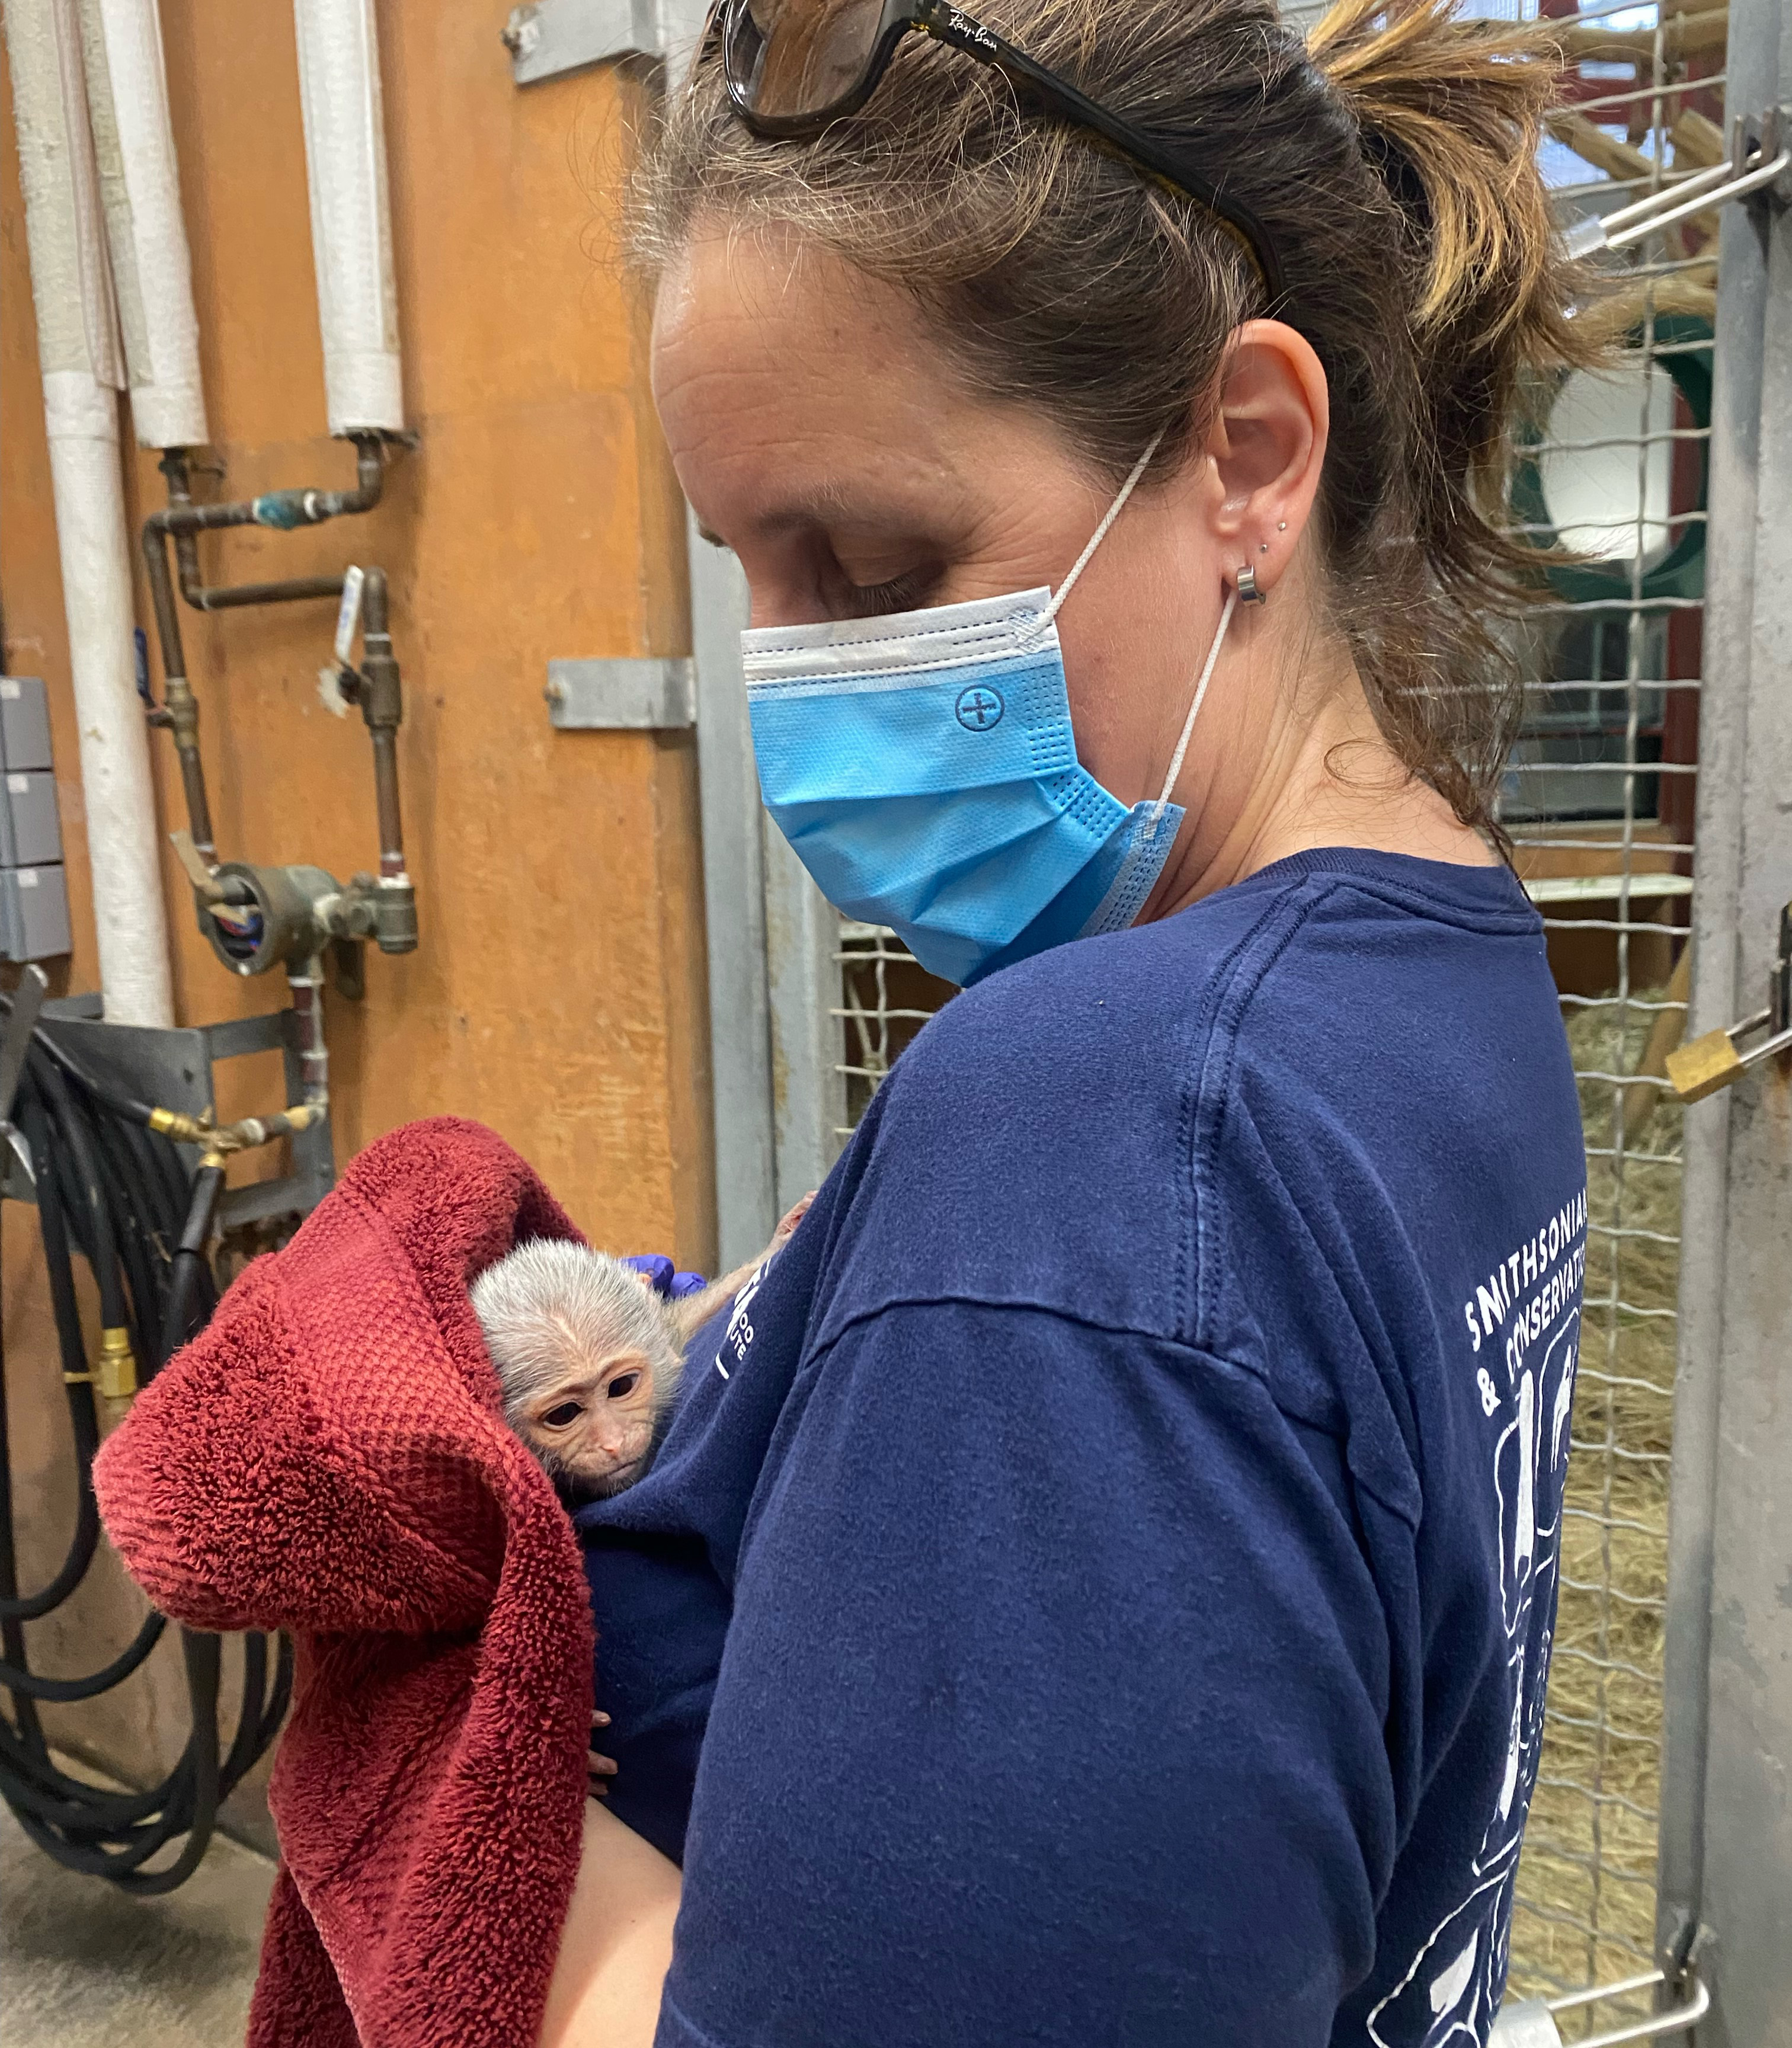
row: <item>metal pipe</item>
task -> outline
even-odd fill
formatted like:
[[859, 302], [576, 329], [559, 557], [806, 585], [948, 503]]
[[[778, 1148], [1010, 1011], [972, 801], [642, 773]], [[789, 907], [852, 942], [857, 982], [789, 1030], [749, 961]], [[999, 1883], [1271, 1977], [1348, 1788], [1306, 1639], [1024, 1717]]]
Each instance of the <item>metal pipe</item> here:
[[401, 681], [389, 631], [386, 572], [376, 566], [367, 571], [363, 594], [363, 656], [361, 707], [373, 743], [382, 879], [402, 878], [405, 872], [395, 741], [402, 713]]
[[[190, 497], [190, 463], [185, 448], [169, 449], [159, 465], [168, 480], [169, 505], [151, 516], [149, 523], [175, 537], [183, 597], [197, 610], [218, 609], [233, 601], [225, 592], [207, 592], [200, 582], [196, 549], [190, 537], [201, 532], [256, 524], [283, 531], [370, 511], [379, 504], [383, 491], [386, 450], [378, 433], [356, 433], [357, 483], [351, 490], [290, 489], [262, 494], [251, 499], [197, 505]], [[293, 579], [290, 585], [260, 585], [283, 595], [328, 595], [312, 588], [320, 579]], [[339, 577], [331, 584], [332, 591], [340, 590]]]
[[[293, 601], [339, 598], [343, 581], [341, 576], [324, 576], [204, 589], [182, 579], [182, 596], [196, 609], [207, 612]], [[180, 541], [176, 541], [178, 564]]]
[[188, 827], [196, 848], [208, 868], [216, 864], [216, 851], [198, 735], [199, 708], [188, 678], [179, 617], [168, 559], [168, 544], [172, 538], [178, 565], [181, 595], [196, 609], [208, 611], [254, 603], [333, 595], [340, 592], [341, 578], [314, 577], [207, 590], [200, 582], [195, 537], [198, 533], [257, 524], [284, 529], [372, 510], [384, 491], [385, 456], [378, 435], [356, 436], [358, 481], [354, 489], [343, 491], [297, 490], [264, 495], [253, 499], [197, 506], [190, 497], [190, 459], [185, 448], [169, 448], [159, 465], [167, 481], [169, 504], [146, 518], [141, 537], [157, 624], [165, 677], [164, 706], [150, 714], [152, 723], [173, 731], [180, 766]]
[[157, 0], [85, 0], [83, 6], [87, 86], [131, 393], [131, 413], [138, 440], [145, 448], [201, 445], [208, 440], [188, 249], [183, 220]]
[[406, 871], [395, 740], [402, 716], [401, 681], [388, 628], [386, 572], [375, 565], [366, 571], [362, 597], [363, 661], [358, 696], [372, 743], [380, 849], [379, 876], [374, 900], [376, 943], [389, 956], [413, 951], [418, 942], [415, 890]]
[[145, 522], [142, 534], [142, 548], [155, 615], [164, 673], [164, 703], [149, 713], [149, 723], [173, 731], [180, 762], [189, 832], [200, 857], [208, 869], [216, 865], [216, 850], [198, 737], [199, 708], [186, 673], [178, 612], [167, 557], [165, 516], [157, 513]]
[[304, 1104], [321, 1111], [328, 1103], [328, 1057], [323, 1020], [323, 966], [320, 956], [314, 955], [301, 968], [289, 970], [289, 981], [297, 1028], [297, 1046]]
[[173, 1022], [173, 995], [149, 746], [142, 726], [132, 659], [133, 601], [129, 533], [122, 490], [117, 389], [124, 381], [76, 17], [71, 8], [13, 5], [4, 10], [29, 251], [93, 889], [93, 916], [107, 1018], [118, 1022], [163, 1026]]
[[294, 0], [294, 22], [329, 430], [334, 435], [403, 429], [401, 378], [376, 11], [373, 0]]
[[394, 727], [377, 727], [371, 729], [379, 834], [381, 841], [380, 874], [382, 879], [402, 879], [405, 873], [398, 789]]

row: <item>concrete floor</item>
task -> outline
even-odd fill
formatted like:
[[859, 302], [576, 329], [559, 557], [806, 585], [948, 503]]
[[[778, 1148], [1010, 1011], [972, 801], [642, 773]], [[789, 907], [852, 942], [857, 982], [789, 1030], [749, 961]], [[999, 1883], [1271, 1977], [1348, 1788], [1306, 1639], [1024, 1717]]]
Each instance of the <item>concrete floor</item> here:
[[275, 1873], [272, 1862], [230, 1840], [215, 1837], [200, 1868], [184, 1886], [164, 1898], [137, 1899], [56, 1864], [28, 1841], [10, 1812], [0, 1806], [0, 2041], [7, 2048], [237, 2048], [243, 2038], [266, 1903]]

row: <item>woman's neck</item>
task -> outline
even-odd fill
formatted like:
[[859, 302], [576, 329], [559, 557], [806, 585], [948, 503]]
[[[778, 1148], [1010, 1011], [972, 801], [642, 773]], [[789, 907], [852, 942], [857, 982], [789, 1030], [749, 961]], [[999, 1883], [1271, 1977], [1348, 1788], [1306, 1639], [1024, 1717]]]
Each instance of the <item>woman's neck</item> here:
[[1345, 846], [1466, 866], [1497, 865], [1498, 857], [1480, 832], [1461, 824], [1444, 798], [1405, 767], [1379, 730], [1355, 665], [1347, 663], [1317, 705], [1297, 702], [1312, 690], [1278, 689], [1266, 730], [1259, 731], [1243, 800], [1225, 806], [1232, 816], [1224, 832], [1211, 839], [1200, 830], [1200, 813], [1185, 852], [1173, 860], [1146, 908], [1142, 922], [1170, 915], [1200, 898], [1293, 855], [1321, 848]]

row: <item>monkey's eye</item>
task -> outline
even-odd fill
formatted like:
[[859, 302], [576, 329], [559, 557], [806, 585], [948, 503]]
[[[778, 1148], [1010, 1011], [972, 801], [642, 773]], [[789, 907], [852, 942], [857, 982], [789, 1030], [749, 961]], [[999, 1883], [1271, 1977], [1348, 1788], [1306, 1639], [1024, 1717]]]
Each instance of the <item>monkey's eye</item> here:
[[634, 1391], [642, 1375], [637, 1371], [619, 1375], [609, 1383], [606, 1391], [607, 1398], [616, 1399], [625, 1398]]
[[544, 1425], [553, 1428], [566, 1428], [576, 1420], [583, 1411], [580, 1404], [575, 1401], [568, 1401], [559, 1404], [542, 1415], [540, 1420]]

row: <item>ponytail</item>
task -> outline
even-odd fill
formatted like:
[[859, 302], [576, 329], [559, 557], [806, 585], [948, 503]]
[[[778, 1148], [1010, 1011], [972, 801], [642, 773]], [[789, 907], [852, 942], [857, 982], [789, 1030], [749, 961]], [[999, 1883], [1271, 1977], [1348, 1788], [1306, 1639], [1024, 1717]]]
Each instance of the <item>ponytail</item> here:
[[1352, 111], [1371, 161], [1391, 153], [1414, 174], [1424, 195], [1422, 280], [1412, 312], [1421, 335], [1451, 332], [1488, 344], [1510, 334], [1551, 353], [1564, 344], [1569, 273], [1535, 157], [1560, 75], [1561, 51], [1538, 26], [1456, 19], [1453, 0], [1421, 0], [1391, 13], [1383, 0], [1339, 0], [1311, 32], [1308, 54]]

